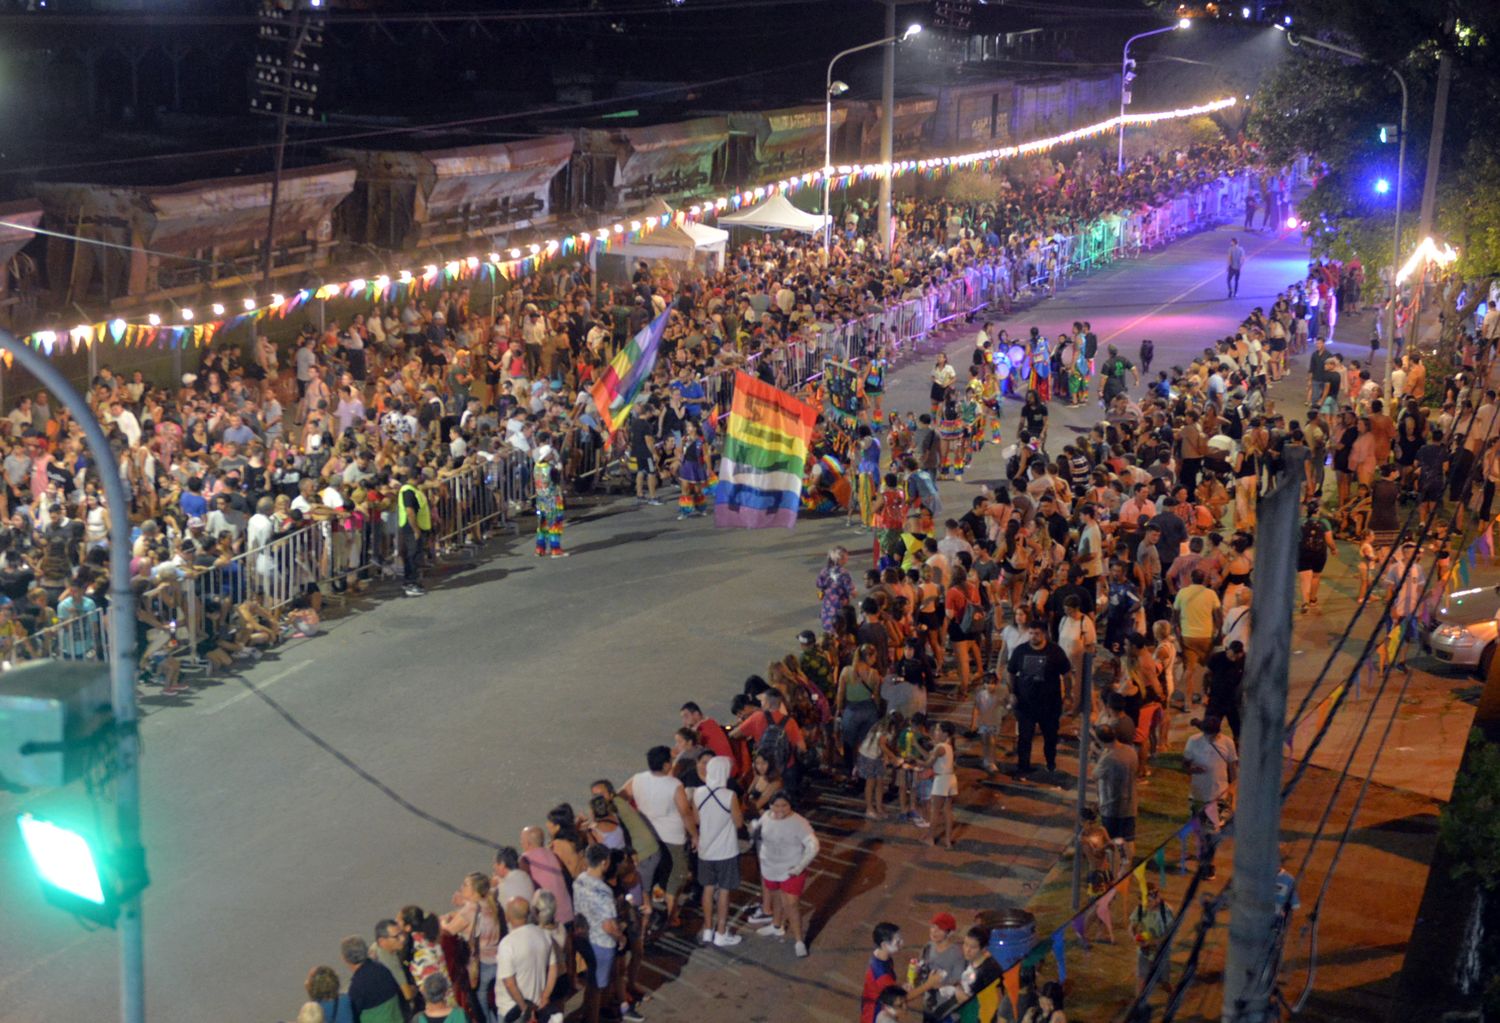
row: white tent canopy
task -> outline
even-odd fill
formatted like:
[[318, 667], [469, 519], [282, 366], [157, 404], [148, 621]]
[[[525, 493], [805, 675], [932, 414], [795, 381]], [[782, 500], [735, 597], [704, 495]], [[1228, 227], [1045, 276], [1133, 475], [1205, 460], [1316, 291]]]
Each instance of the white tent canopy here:
[[728, 237], [728, 231], [689, 221], [680, 224], [672, 224], [655, 229], [637, 240], [626, 243], [616, 249], [620, 254], [639, 259], [665, 259], [694, 262], [696, 257], [701, 257], [719, 269], [723, 266]]
[[793, 206], [783, 193], [779, 192], [763, 203], [734, 213], [720, 216], [718, 220], [721, 225], [747, 227], [762, 230], [792, 230], [810, 234], [823, 230], [828, 218], [823, 215], [808, 213]]

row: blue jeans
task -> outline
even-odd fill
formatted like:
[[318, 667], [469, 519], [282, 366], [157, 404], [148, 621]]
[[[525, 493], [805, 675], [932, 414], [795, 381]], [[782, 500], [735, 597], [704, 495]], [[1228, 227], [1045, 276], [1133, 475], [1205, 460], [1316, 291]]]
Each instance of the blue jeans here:
[[483, 1016], [484, 1023], [498, 1023], [498, 1017], [491, 994], [497, 978], [497, 964], [481, 962], [479, 966], [479, 977], [476, 997]]

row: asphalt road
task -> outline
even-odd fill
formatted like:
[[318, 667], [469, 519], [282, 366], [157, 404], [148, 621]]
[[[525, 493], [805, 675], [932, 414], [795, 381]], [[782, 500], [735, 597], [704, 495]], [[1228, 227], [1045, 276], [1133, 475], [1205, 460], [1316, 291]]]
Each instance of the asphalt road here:
[[[424, 599], [383, 599], [332, 623], [326, 635], [292, 643], [239, 679], [220, 680], [179, 700], [152, 699], [143, 725], [145, 821], [153, 883], [145, 899], [150, 1018], [271, 1021], [294, 1015], [308, 968], [337, 962], [338, 941], [413, 901], [442, 911], [463, 872], [488, 868], [492, 843], [516, 843], [521, 825], [538, 822], [560, 800], [582, 801], [592, 778], [623, 777], [643, 766], [645, 748], [669, 740], [681, 701], [695, 698], [721, 720], [742, 679], [792, 647], [795, 632], [816, 622], [813, 580], [825, 548], [852, 536], [839, 522], [807, 520], [793, 532], [720, 532], [701, 519], [678, 524], [671, 504], [658, 508], [622, 507], [567, 526], [568, 561], [538, 563], [522, 541], [491, 544], [480, 561], [449, 567]], [[1096, 275], [1007, 323], [1014, 333], [1035, 322], [1050, 334], [1082, 318], [1132, 358], [1142, 336], [1156, 339], [1159, 367], [1186, 360], [1305, 270], [1305, 250], [1293, 236], [1250, 235], [1240, 298], [1225, 301], [1222, 266], [1229, 230], [1200, 235]], [[117, 1011], [113, 932], [89, 933], [42, 902], [12, 826], [0, 827], [0, 874], [7, 883], [0, 942], [0, 1020], [107, 1019]], [[898, 373], [887, 408], [925, 407], [926, 358]], [[1056, 408], [1053, 423], [1082, 425], [1094, 417]], [[952, 349], [967, 350], [972, 330], [954, 330]], [[966, 501], [972, 486], [948, 485], [951, 501]], [[7, 820], [19, 801], [2, 796]]]

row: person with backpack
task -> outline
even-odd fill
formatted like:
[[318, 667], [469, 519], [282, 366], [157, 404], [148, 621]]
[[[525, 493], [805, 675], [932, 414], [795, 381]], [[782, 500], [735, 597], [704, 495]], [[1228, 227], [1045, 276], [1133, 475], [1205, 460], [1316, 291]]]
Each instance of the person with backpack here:
[[967, 699], [971, 684], [971, 678], [983, 671], [983, 665], [979, 655], [979, 638], [989, 627], [989, 612], [985, 605], [982, 590], [976, 578], [971, 578], [972, 572], [957, 563], [952, 570], [945, 598], [948, 637], [959, 675], [959, 700]]
[[1320, 506], [1315, 500], [1306, 505], [1307, 515], [1300, 528], [1297, 566], [1300, 592], [1302, 596], [1301, 613], [1318, 608], [1318, 592], [1322, 573], [1326, 566], [1329, 555], [1336, 553], [1336, 543], [1332, 524], [1321, 512]]
[[742, 937], [729, 931], [729, 897], [740, 885], [738, 832], [744, 825], [743, 811], [736, 793], [728, 787], [733, 763], [729, 757], [715, 756], [706, 761], [702, 785], [694, 790], [693, 800], [698, 823], [698, 851], [697, 879], [701, 887], [704, 924], [699, 943], [728, 947], [741, 943]]

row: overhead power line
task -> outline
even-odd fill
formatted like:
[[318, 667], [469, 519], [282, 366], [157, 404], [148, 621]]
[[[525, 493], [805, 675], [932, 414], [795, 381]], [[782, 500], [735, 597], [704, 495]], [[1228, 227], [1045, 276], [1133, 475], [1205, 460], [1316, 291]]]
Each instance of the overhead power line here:
[[[484, 23], [562, 21], [626, 17], [680, 17], [684, 15], [829, 3], [833, 0], [720, 0], [720, 2], [695, 3], [669, 7], [662, 4], [614, 9], [470, 11], [466, 12], [366, 12], [329, 10], [325, 16], [329, 26], [373, 24]], [[195, 14], [183, 12], [162, 11], [140, 13], [60, 14], [38, 12], [0, 15], [0, 28], [55, 26], [80, 27], [205, 27], [254, 25], [258, 21], [254, 15], [221, 14]]]

